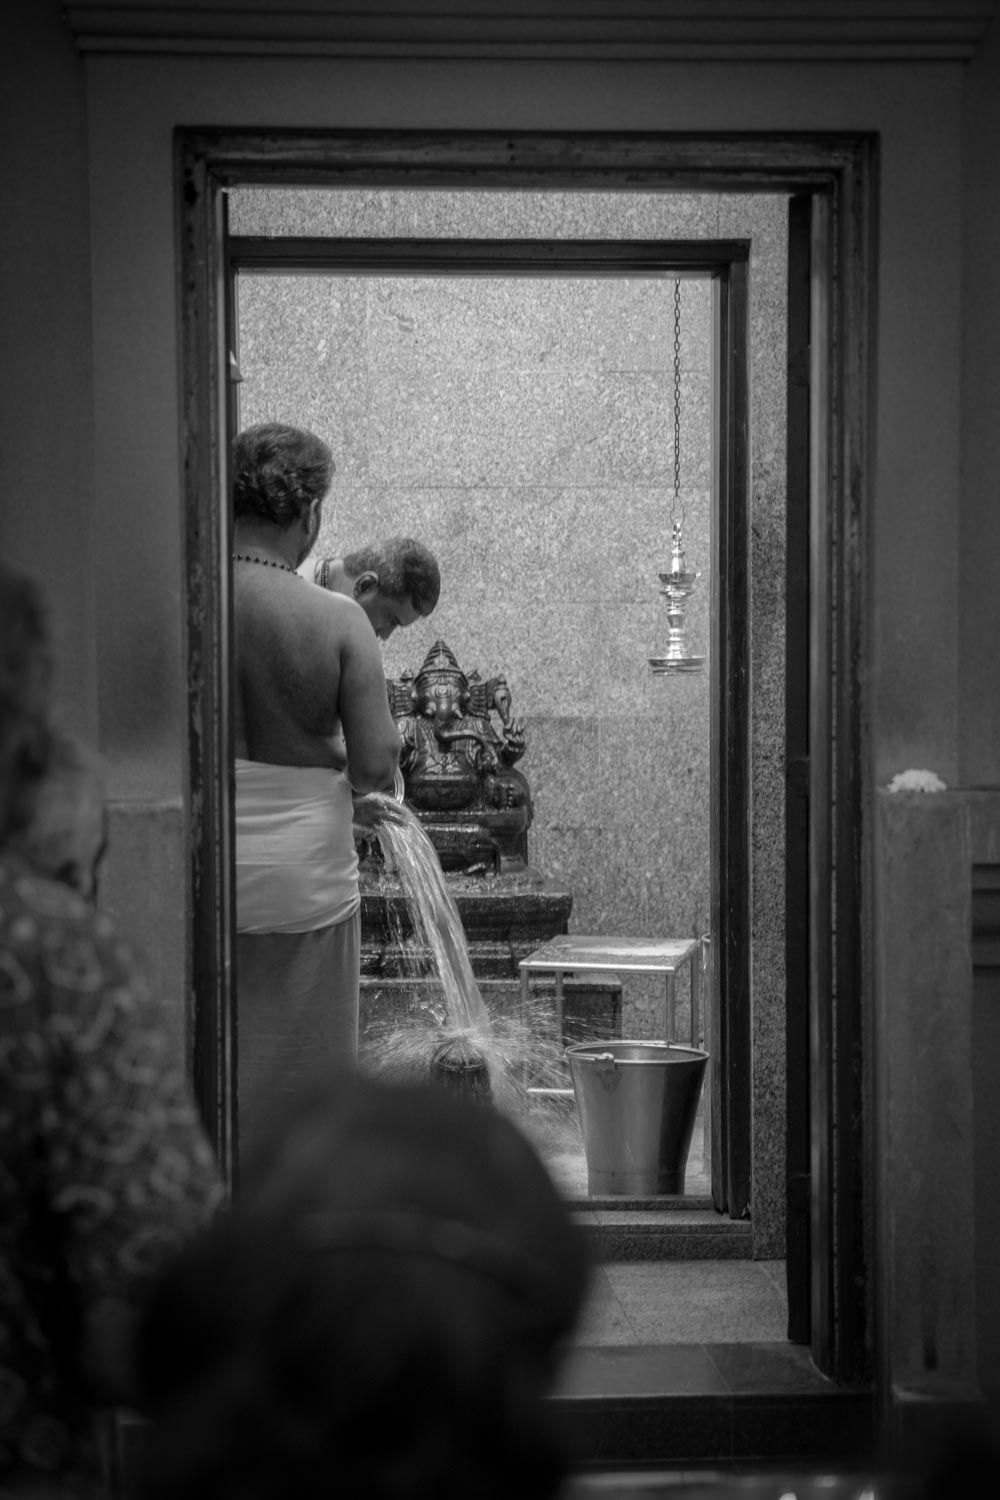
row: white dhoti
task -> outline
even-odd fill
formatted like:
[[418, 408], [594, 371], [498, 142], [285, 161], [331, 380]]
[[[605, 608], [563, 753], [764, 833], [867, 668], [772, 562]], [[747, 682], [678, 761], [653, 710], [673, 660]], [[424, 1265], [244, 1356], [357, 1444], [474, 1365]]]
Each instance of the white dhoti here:
[[360, 905], [351, 790], [343, 774], [329, 769], [278, 766], [238, 759], [235, 764], [236, 808], [236, 1041], [240, 1136], [245, 1140], [319, 1071], [353, 1068], [357, 1057], [360, 957]]
[[351, 789], [344, 774], [327, 768], [282, 766], [239, 760], [235, 762], [236, 812], [236, 884], [237, 930], [241, 933], [296, 933], [313, 930], [343, 921], [359, 909], [358, 863], [353, 836], [353, 807]]

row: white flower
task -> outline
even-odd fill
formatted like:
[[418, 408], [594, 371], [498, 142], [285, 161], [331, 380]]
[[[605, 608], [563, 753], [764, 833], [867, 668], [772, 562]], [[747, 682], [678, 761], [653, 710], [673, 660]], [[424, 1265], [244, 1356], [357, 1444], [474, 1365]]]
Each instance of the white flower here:
[[889, 783], [888, 788], [890, 792], [910, 791], [927, 792], [934, 792], [946, 790], [946, 784], [932, 771], [911, 769], [896, 774]]

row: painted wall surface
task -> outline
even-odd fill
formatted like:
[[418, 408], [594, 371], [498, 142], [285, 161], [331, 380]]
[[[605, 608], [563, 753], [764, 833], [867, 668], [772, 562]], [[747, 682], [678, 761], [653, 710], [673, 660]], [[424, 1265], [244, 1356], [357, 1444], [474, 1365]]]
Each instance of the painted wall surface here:
[[963, 361], [958, 616], [960, 623], [959, 690], [960, 781], [967, 786], [1000, 786], [1000, 681], [995, 648], [1000, 636], [1000, 423], [996, 422], [1000, 404], [1000, 300], [993, 291], [1000, 232], [1000, 25], [995, 18], [983, 47], [966, 71], [963, 125], [962, 350]]
[[55, 6], [19, 4], [14, 14], [4, 11], [4, 44], [0, 51], [0, 196], [4, 226], [0, 240], [0, 325], [3, 353], [0, 363], [0, 449], [3, 455], [0, 500], [0, 556], [47, 585], [62, 711], [72, 728], [92, 739], [97, 729], [97, 675], [95, 641], [93, 439], [89, 229], [85, 92], [82, 66]]

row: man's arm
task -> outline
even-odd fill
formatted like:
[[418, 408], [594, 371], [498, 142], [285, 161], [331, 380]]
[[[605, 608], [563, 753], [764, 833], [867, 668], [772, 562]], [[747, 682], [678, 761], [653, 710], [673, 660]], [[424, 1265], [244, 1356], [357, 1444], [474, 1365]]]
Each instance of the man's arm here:
[[347, 772], [352, 788], [359, 794], [392, 789], [400, 752], [399, 734], [390, 710], [383, 666], [377, 639], [363, 611], [356, 605], [345, 631], [341, 660], [339, 712], [347, 751]]
[[330, 737], [329, 742], [333, 757], [332, 762], [334, 769], [346, 772], [348, 767], [346, 745], [343, 734], [336, 734]]

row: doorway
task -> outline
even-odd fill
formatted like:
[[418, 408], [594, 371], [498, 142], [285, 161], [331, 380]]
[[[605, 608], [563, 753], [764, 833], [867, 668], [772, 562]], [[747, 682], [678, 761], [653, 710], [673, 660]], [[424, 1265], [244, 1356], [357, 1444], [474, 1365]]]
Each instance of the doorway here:
[[[531, 869], [569, 889], [574, 932], [719, 940], [750, 891], [749, 872], [725, 851], [749, 798], [748, 704], [738, 691], [721, 754], [718, 670], [730, 642], [745, 639], [747, 568], [719, 570], [717, 545], [743, 546], [747, 505], [745, 469], [718, 462], [748, 423], [746, 373], [732, 351], [745, 349], [747, 241], [561, 239], [559, 217], [600, 225], [603, 196], [563, 195], [556, 217], [540, 194], [465, 195], [458, 215], [435, 194], [235, 192], [229, 196], [237, 421], [289, 420], [314, 429], [332, 445], [339, 465], [317, 552], [335, 551], [393, 531], [414, 534], [437, 552], [446, 584], [435, 616], [396, 636], [383, 652], [388, 676], [416, 672], [424, 651], [440, 636], [470, 670], [505, 674], [530, 728], [524, 765], [533, 789]], [[719, 1212], [747, 1216], [753, 1130], [749, 1096], [738, 1087], [752, 1072], [750, 1059], [727, 1065], [713, 1039], [711, 1089], [733, 1145], [717, 1133], [707, 1170]], [[667, 621], [656, 572], [669, 566], [671, 520], [683, 517], [686, 548], [700, 575], [690, 608], [691, 635], [707, 653], [708, 671], [682, 676], [656, 676], [647, 658], [666, 643]], [[534, 222], [535, 238], [368, 239], [365, 227], [403, 216], [444, 230]], [[620, 1034], [633, 1038], [665, 1034], [663, 982], [636, 978], [623, 983]], [[771, 1160], [758, 1159], [758, 1180], [783, 1182], [779, 1132], [758, 1131]], [[743, 947], [729, 985], [735, 1006], [749, 1003], [749, 954]], [[359, 229], [357, 236], [287, 234], [289, 210], [307, 225]], [[690, 996], [687, 973], [680, 980], [677, 1039], [690, 1037]], [[781, 1227], [761, 1223], [760, 1254], [774, 1258]], [[649, 228], [670, 223], [671, 207], [646, 199]], [[737, 1035], [710, 1017], [712, 1039]], [[778, 660], [761, 679], [781, 680]], [[779, 704], [762, 719], [781, 721]]]
[[[861, 696], [848, 668], [861, 627], [859, 559], [835, 545], [864, 505], [863, 457], [844, 480], [844, 449], [863, 455], [869, 291], [870, 143], [864, 141], [683, 140], [666, 137], [574, 137], [526, 136], [518, 141], [486, 133], [467, 138], [360, 135], [292, 138], [181, 131], [186, 264], [184, 309], [189, 545], [192, 562], [192, 777], [201, 795], [192, 848], [196, 890], [195, 981], [198, 995], [196, 1081], [224, 1160], [231, 1158], [228, 979], [231, 897], [223, 859], [231, 814], [223, 769], [228, 763], [226, 659], [228, 612], [223, 563], [228, 556], [224, 453], [226, 348], [221, 314], [224, 258], [222, 189], [235, 184], [363, 181], [377, 185], [489, 187], [621, 187], [802, 190], [813, 203], [812, 260], [816, 318], [839, 331], [838, 341], [812, 338], [810, 411], [818, 438], [812, 449], [809, 737], [814, 750], [838, 741], [838, 755], [812, 754], [809, 767], [810, 869], [798, 872], [810, 889], [810, 1036], [830, 1043], [811, 1063], [810, 1126], [814, 1166], [806, 1192], [813, 1226], [808, 1277], [812, 1314], [811, 1342], [821, 1367], [836, 1375], [856, 1371], [864, 1350], [864, 1296], [858, 1294], [862, 1191], [860, 1154], [844, 1150], [845, 1128], [864, 1120], [860, 1082], [849, 1060], [860, 1033], [863, 970], [858, 912]], [[718, 955], [721, 981], [749, 934], [740, 930], [738, 945]], [[732, 850], [738, 860], [748, 835], [734, 815]], [[729, 466], [748, 436], [736, 428]], [[841, 1150], [833, 1151], [834, 1128], [839, 1122]], [[728, 562], [739, 570], [739, 551]]]

